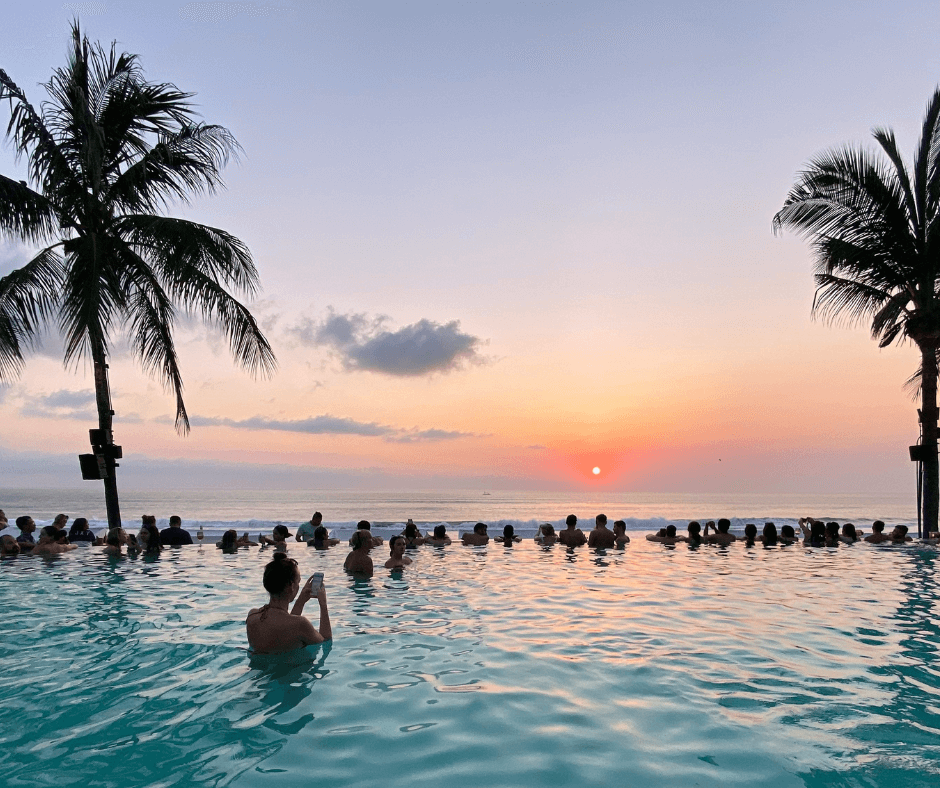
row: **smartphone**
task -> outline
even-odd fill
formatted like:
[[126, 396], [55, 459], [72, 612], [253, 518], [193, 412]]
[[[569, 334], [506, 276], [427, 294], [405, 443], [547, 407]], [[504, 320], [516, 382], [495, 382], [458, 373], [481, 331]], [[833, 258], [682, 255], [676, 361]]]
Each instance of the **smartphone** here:
[[318, 571], [312, 575], [311, 586], [311, 596], [315, 597], [323, 584], [324, 576], [323, 572]]

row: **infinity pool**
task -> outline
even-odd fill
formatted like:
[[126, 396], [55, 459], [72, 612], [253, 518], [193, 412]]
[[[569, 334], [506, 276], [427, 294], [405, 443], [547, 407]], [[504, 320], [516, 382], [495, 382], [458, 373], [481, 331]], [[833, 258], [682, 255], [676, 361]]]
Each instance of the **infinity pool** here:
[[937, 553], [934, 548], [853, 546], [834, 549], [664, 547], [636, 540], [624, 550], [605, 554], [554, 547], [420, 548], [404, 573], [379, 569], [371, 581], [353, 581], [340, 571], [346, 550], [291, 549], [305, 575], [320, 568], [325, 572], [336, 641], [285, 657], [253, 657], [247, 652], [243, 621], [247, 608], [267, 600], [259, 580], [271, 550], [225, 555], [211, 548], [165, 551], [159, 559], [107, 559], [95, 549], [50, 559], [16, 557], [0, 562], [0, 694], [0, 773], [8, 786], [435, 786], [935, 786], [940, 772], [940, 628], [937, 617]]

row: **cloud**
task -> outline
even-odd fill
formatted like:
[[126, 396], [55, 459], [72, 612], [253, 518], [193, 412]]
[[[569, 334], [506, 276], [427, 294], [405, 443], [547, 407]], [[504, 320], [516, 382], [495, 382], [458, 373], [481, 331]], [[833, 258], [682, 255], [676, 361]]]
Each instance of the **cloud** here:
[[222, 426], [240, 429], [257, 430], [270, 430], [312, 434], [356, 435], [367, 437], [380, 437], [388, 441], [401, 443], [430, 442], [458, 439], [477, 436], [473, 433], [449, 431], [434, 428], [419, 430], [415, 428], [409, 430], [371, 422], [361, 422], [353, 419], [326, 414], [301, 420], [274, 420], [261, 417], [253, 417], [241, 420], [213, 417], [193, 416], [190, 421], [193, 426]]
[[97, 420], [96, 398], [94, 392], [85, 390], [74, 391], [70, 390], [59, 390], [47, 395], [31, 395], [26, 403], [20, 410], [20, 415], [26, 417], [91, 420]]
[[479, 349], [485, 342], [478, 337], [461, 331], [459, 320], [442, 324], [424, 319], [394, 331], [387, 329], [388, 318], [384, 316], [370, 317], [364, 314], [337, 314], [330, 308], [326, 319], [320, 322], [305, 318], [288, 330], [301, 344], [316, 347], [327, 347], [336, 353], [347, 370], [367, 371], [402, 377], [414, 377], [453, 371], [467, 364], [486, 363]]

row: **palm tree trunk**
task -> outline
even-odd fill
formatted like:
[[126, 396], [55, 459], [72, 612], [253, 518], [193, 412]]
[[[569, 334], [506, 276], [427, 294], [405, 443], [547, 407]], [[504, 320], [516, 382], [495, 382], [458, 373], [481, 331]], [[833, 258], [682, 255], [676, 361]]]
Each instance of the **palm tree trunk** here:
[[109, 450], [114, 444], [112, 432], [113, 411], [111, 407], [111, 402], [107, 363], [103, 345], [99, 338], [93, 337], [91, 343], [94, 368], [96, 399], [99, 421], [99, 428], [104, 434], [105, 463], [108, 475], [103, 479], [109, 528], [118, 528], [122, 526], [120, 513], [116, 477], [115, 460]]
[[940, 509], [940, 458], [938, 458], [938, 414], [937, 399], [938, 367], [935, 347], [922, 345], [920, 349], [922, 354], [922, 403], [921, 411], [923, 455], [923, 511], [925, 535], [938, 530], [938, 509]]

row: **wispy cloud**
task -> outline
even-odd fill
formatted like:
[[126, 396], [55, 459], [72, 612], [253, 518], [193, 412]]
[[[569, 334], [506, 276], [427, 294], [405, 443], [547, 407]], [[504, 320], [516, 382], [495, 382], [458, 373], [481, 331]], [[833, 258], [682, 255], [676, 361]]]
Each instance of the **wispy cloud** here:
[[389, 330], [387, 316], [370, 317], [364, 314], [337, 314], [331, 308], [323, 321], [304, 318], [287, 332], [302, 344], [314, 347], [326, 347], [336, 353], [346, 370], [367, 371], [401, 377], [414, 377], [454, 371], [468, 364], [484, 364], [486, 360], [479, 352], [484, 340], [461, 330], [459, 320], [441, 324], [425, 319], [396, 330]]
[[85, 390], [59, 390], [46, 395], [31, 395], [24, 405], [20, 408], [20, 415], [26, 417], [93, 420], [97, 418], [94, 392]]

